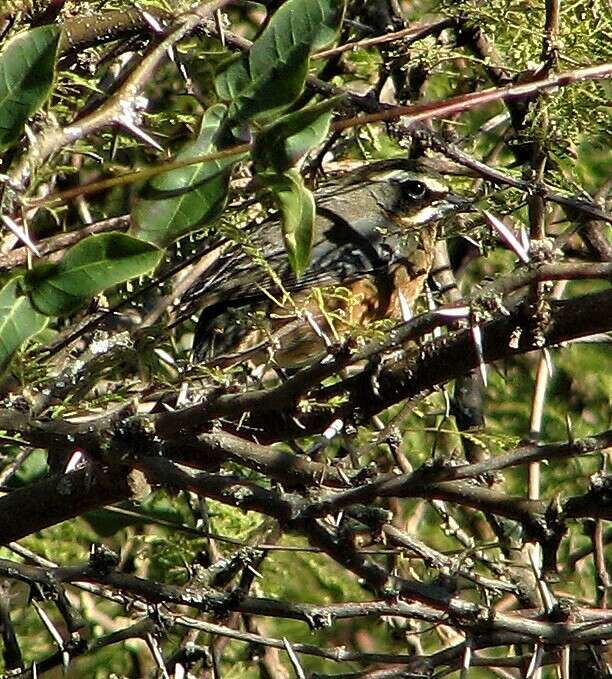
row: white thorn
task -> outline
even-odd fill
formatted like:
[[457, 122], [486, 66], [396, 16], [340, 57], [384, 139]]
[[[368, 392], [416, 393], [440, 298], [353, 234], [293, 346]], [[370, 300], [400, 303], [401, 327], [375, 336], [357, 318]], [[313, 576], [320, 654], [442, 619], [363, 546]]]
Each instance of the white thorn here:
[[151, 633], [146, 635], [146, 640], [152, 655], [161, 672], [163, 679], [169, 679], [169, 677], [164, 660], [159, 644], [157, 640]]
[[462, 666], [462, 676], [469, 670], [471, 663], [472, 653], [472, 649], [469, 643], [466, 644], [464, 651]]
[[338, 467], [337, 470], [338, 474], [343, 480], [346, 484], [350, 486], [351, 485], [351, 481], [350, 480], [344, 471], [341, 467]]
[[541, 570], [539, 560], [539, 551], [537, 547], [533, 548], [528, 548], [528, 557], [531, 564], [534, 575], [537, 580], [541, 579]]
[[526, 679], [532, 679], [540, 666], [544, 650], [542, 645], [540, 643], [536, 643], [535, 650], [530, 662], [526, 675]]
[[566, 429], [568, 441], [569, 443], [573, 443], [575, 439], [574, 440], [573, 424], [570, 417], [569, 413], [566, 413], [565, 416]]
[[465, 318], [469, 317], [470, 313], [470, 307], [463, 306], [461, 307], [455, 307], [438, 309], [436, 312], [437, 314], [445, 317], [454, 318]]
[[380, 398], [380, 386], [377, 375], [376, 374], [372, 374], [370, 381], [372, 389], [373, 394], [378, 398]]
[[482, 249], [480, 244], [474, 239], [469, 236], [465, 235], [463, 235], [460, 237], [464, 240], [465, 240], [474, 246], [478, 251], [478, 252], [482, 254]]
[[192, 84], [192, 81], [183, 63], [179, 61], [175, 61], [175, 63], [178, 69], [181, 76], [186, 83], [191, 84]]
[[482, 213], [489, 224], [497, 232], [501, 239], [524, 263], [528, 263], [530, 260], [528, 252], [517, 238], [512, 229], [507, 226], [501, 219], [492, 213], [484, 209]]
[[154, 139], [149, 135], [131, 122], [127, 116], [122, 116], [118, 121], [119, 124], [131, 132], [140, 139], [147, 144], [159, 151], [164, 152], [164, 148]]
[[290, 660], [298, 679], [306, 679], [306, 675], [296, 654], [292, 647], [291, 643], [284, 636], [282, 640]]
[[425, 286], [425, 292], [427, 304], [427, 307], [429, 311], [435, 311], [437, 307], [434, 297], [431, 290], [429, 286]]
[[559, 666], [561, 679], [570, 679], [570, 672], [571, 650], [571, 646], [564, 646], [561, 651], [561, 661]]
[[222, 14], [220, 10], [215, 10], [214, 17], [221, 44], [225, 49], [226, 45], [226, 41], [224, 29], [223, 24], [223, 18]]
[[478, 366], [485, 388], [488, 384], [487, 377], [486, 365], [484, 361], [483, 345], [482, 340], [482, 333], [478, 324], [473, 324], [470, 328], [479, 364]]
[[251, 564], [247, 565], [248, 570], [250, 570], [257, 578], [262, 579], [264, 579], [263, 578], [262, 574], [258, 571], [251, 565], [249, 565]]
[[176, 366], [176, 363], [174, 359], [168, 352], [163, 349], [159, 348], [154, 348], [154, 353], [159, 357], [161, 361], [171, 366]]
[[41, 257], [40, 252], [35, 244], [30, 238], [28, 233], [23, 229], [11, 218], [7, 215], [1, 215], [2, 222], [29, 248], [37, 257]]
[[38, 601], [34, 600], [32, 602], [41, 620], [49, 633], [60, 650], [60, 651], [64, 651], [64, 641], [59, 631]]
[[524, 226], [521, 226], [519, 233], [521, 242], [525, 251], [528, 253], [530, 249], [530, 241], [529, 236], [527, 230]]
[[63, 472], [67, 474], [71, 472], [84, 467], [87, 463], [87, 459], [86, 455], [84, 451], [77, 448], [72, 454], [67, 463]]
[[326, 347], [328, 347], [332, 344], [329, 338], [322, 329], [319, 325], [314, 317], [310, 312], [306, 311], [305, 313], [305, 317], [308, 323], [314, 332], [323, 342]]
[[551, 356], [549, 351], [545, 346], [543, 349], [543, 358], [545, 362], [549, 377], [552, 378], [553, 376], [553, 366]]
[[398, 298], [402, 320], [406, 323], [413, 318], [412, 310], [406, 298], [401, 290], [398, 290]]
[[[428, 311], [436, 311], [437, 305], [433, 295], [432, 291], [429, 286], [425, 286], [425, 291]], [[443, 332], [441, 327], [435, 327], [431, 333], [433, 338], [436, 339], [442, 336]]]
[[141, 14], [150, 27], [154, 32], [159, 34], [164, 33], [164, 29], [156, 17], [147, 11], [141, 8]]
[[182, 406], [187, 404], [188, 397], [189, 391], [189, 384], [185, 380], [181, 385], [177, 399], [177, 406]]
[[450, 416], [451, 412], [451, 403], [449, 395], [446, 389], [447, 388], [442, 387], [442, 392], [445, 404], [445, 406], [444, 415], [447, 420]]
[[291, 416], [291, 419], [297, 427], [303, 430], [307, 429], [306, 428], [295, 416]]
[[35, 135], [31, 129], [29, 125], [25, 124], [27, 125], [24, 125], [24, 130], [29, 142], [31, 145], [35, 145], [37, 141]]
[[510, 113], [504, 112], [493, 117], [488, 120], [481, 128], [481, 132], [489, 132], [506, 122], [510, 119]]
[[326, 440], [330, 441], [336, 436], [341, 433], [343, 426], [343, 421], [340, 419], [335, 419], [326, 429], [322, 435]]

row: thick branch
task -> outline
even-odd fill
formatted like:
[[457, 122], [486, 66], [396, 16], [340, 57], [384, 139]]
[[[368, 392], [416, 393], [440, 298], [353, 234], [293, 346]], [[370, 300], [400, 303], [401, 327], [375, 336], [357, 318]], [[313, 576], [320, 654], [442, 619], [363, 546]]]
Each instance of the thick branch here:
[[0, 544], [5, 544], [22, 538], [44, 528], [81, 515], [88, 511], [127, 499], [133, 495], [138, 479], [126, 467], [120, 467], [105, 471], [99, 468], [90, 467], [68, 474], [55, 475], [51, 477], [11, 492], [0, 499]]
[[[445, 337], [425, 347], [420, 356], [407, 355], [404, 359], [385, 363], [376, 374], [376, 384], [370, 371], [365, 370], [319, 394], [319, 398], [343, 393], [347, 395], [347, 402], [335, 409], [313, 407], [306, 414], [293, 407], [281, 408], [276, 390], [270, 390], [223, 396], [210, 403], [159, 416], [156, 425], [159, 434], [163, 436], [174, 435], [187, 428], [204, 426], [209, 418], [232, 415], [238, 417], [242, 412], [251, 411], [249, 425], [256, 429], [260, 441], [276, 441], [302, 437], [322, 432], [336, 419], [365, 421], [393, 404], [429, 391], [478, 367], [479, 359], [474, 348], [471, 333], [464, 331], [453, 337]], [[607, 290], [574, 299], [552, 303], [550, 322], [545, 331], [546, 346], [553, 346], [575, 339], [612, 330], [612, 290]], [[489, 363], [533, 350], [521, 335], [525, 322], [521, 310], [517, 309], [509, 316], [502, 316], [481, 325], [484, 349], [484, 360]], [[264, 415], [269, 410], [276, 410], [276, 417], [272, 419]]]

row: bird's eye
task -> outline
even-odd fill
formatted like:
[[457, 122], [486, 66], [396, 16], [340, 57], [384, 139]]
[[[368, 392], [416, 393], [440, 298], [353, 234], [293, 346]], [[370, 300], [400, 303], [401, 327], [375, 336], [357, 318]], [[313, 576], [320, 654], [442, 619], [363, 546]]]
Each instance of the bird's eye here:
[[410, 180], [403, 183], [403, 188], [412, 198], [417, 199], [422, 199], [426, 195], [427, 189], [426, 185], [423, 182]]

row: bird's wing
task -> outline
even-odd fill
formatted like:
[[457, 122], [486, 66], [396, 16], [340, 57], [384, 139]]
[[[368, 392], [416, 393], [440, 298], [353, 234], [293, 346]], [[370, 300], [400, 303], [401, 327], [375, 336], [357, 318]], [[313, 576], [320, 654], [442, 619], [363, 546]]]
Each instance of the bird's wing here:
[[[345, 283], [386, 269], [394, 254], [397, 226], [379, 206], [380, 196], [376, 194], [377, 185], [371, 181], [367, 186], [351, 185], [337, 189], [333, 194], [319, 193], [317, 197], [317, 214], [309, 267], [297, 278], [291, 270], [283, 243], [280, 223], [276, 220], [269, 220], [259, 225], [243, 243], [231, 243], [220, 258], [213, 263], [184, 295], [181, 302], [184, 314], [188, 315], [198, 308], [216, 306], [237, 307], [255, 303], [280, 295], [283, 291], [295, 292], [313, 287]], [[381, 188], [389, 190], [387, 181]]]

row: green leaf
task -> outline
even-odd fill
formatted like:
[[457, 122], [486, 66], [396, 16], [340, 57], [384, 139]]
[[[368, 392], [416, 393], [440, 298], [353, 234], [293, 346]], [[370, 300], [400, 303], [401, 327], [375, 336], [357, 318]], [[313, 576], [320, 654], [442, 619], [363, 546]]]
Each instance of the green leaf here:
[[230, 101], [229, 117], [233, 123], [255, 119], [285, 108], [298, 98], [303, 89], [308, 69], [308, 61], [311, 52], [328, 44], [334, 40], [344, 12], [345, 1], [339, 0], [287, 0], [275, 13], [260, 36], [254, 43], [247, 54], [237, 60], [230, 60], [222, 67], [216, 78], [216, 89], [220, 98]]
[[13, 481], [10, 485], [16, 487], [23, 487], [41, 479], [49, 474], [48, 456], [46, 451], [38, 449], [33, 451], [20, 465], [14, 476]]
[[273, 195], [281, 214], [281, 223], [283, 236], [289, 261], [294, 272], [298, 275], [308, 266], [310, 251], [312, 246], [314, 223], [316, 212], [314, 197], [311, 192], [304, 184], [302, 177], [297, 169], [291, 169], [283, 174], [264, 173], [260, 176]]
[[[231, 170], [238, 158], [234, 157], [187, 166], [161, 174], [149, 181], [136, 201], [132, 211], [132, 233], [142, 239], [161, 247], [166, 246], [192, 230], [214, 222], [221, 214], [226, 204]], [[218, 151], [218, 137], [222, 134], [227, 108], [220, 104], [208, 109], [203, 117], [198, 137], [184, 146], [177, 155], [177, 160], [184, 160]]]
[[336, 97], [283, 116], [277, 121], [264, 128], [256, 137], [253, 155], [255, 162], [263, 168], [272, 168], [278, 173], [282, 173], [296, 164], [298, 160], [310, 150], [323, 142], [328, 134], [333, 109], [344, 97]]
[[106, 538], [129, 526], [142, 524], [144, 520], [128, 515], [122, 515], [121, 513], [106, 509], [101, 508], [83, 514], [82, 517], [98, 535]]
[[109, 287], [154, 270], [163, 253], [154, 245], [121, 233], [112, 232], [89, 236], [70, 249], [59, 264], [44, 264], [31, 270], [25, 277], [25, 283], [32, 303], [39, 312], [50, 316], [70, 314], [94, 296]]
[[238, 97], [239, 94], [249, 86], [251, 79], [248, 69], [248, 57], [242, 54], [240, 55], [234, 55], [221, 64], [215, 78], [215, 86], [218, 95], [222, 100], [230, 102]]
[[27, 339], [41, 331], [45, 326], [48, 320], [45, 316], [37, 312], [32, 306], [28, 297], [21, 294], [21, 284], [24, 277], [14, 277], [0, 291], [0, 373], [7, 367], [13, 355]]
[[54, 80], [59, 38], [61, 31], [58, 26], [46, 25], [24, 32], [9, 41], [0, 54], [0, 151], [8, 147], [18, 139], [28, 118], [39, 109], [51, 92]]
[[249, 51], [249, 71], [252, 78], [257, 78], [270, 71], [272, 65], [284, 60], [286, 55], [298, 45], [307, 45], [311, 51], [321, 49], [334, 41], [344, 13], [345, 2], [341, 0], [286, 0], [274, 14], [266, 27]]
[[256, 78], [232, 101], [229, 110], [229, 117], [233, 123], [255, 120], [263, 116], [268, 116], [287, 107], [297, 99], [303, 90], [308, 67], [309, 46], [301, 43], [284, 55], [284, 59], [272, 64], [267, 72]]

